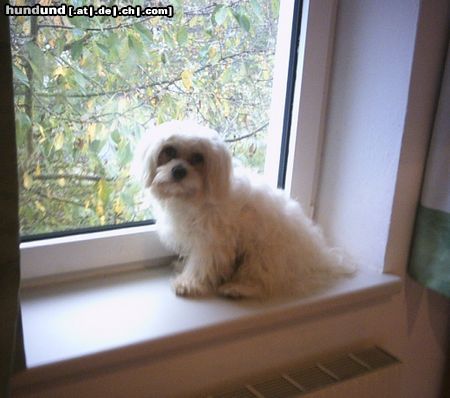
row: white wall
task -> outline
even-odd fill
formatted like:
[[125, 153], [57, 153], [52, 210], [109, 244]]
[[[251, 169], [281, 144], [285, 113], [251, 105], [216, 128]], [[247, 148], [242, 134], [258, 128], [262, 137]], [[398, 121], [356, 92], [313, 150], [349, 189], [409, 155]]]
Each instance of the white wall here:
[[[331, 80], [324, 158], [316, 216], [333, 241], [347, 248], [362, 265], [405, 275], [416, 208], [418, 201], [424, 164], [437, 101], [443, 64], [448, 43], [450, 4], [447, 0], [382, 0], [340, 0], [339, 5], [334, 58]], [[386, 316], [379, 317], [379, 326], [372, 334], [380, 337], [384, 328], [391, 329], [391, 334], [385, 343], [404, 360], [401, 397], [439, 397], [450, 332], [449, 325], [450, 303], [441, 296], [425, 289], [405, 276], [404, 294], [386, 306]], [[368, 308], [367, 319], [372, 319], [374, 312]], [[391, 323], [388, 313], [393, 316]]]
[[384, 260], [401, 144], [404, 128], [417, 18], [420, 0], [403, 1], [341, 0], [339, 4], [335, 48], [335, 55], [331, 78], [330, 97], [324, 151], [324, 165], [322, 171], [316, 215], [318, 221], [328, 233], [331, 240], [341, 246], [347, 247], [358, 262], [367, 266], [382, 269]]

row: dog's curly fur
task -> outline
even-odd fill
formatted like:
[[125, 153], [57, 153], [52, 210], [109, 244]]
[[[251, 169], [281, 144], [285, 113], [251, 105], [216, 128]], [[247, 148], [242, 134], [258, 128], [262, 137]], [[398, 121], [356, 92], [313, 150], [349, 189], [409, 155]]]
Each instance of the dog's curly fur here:
[[227, 146], [215, 131], [192, 122], [173, 121], [158, 126], [148, 133], [143, 142], [138, 158], [142, 166], [142, 178], [158, 205], [156, 215], [159, 233], [163, 243], [175, 251], [179, 256], [178, 265], [179, 273], [172, 283], [177, 296], [198, 296], [213, 293], [235, 298], [245, 297], [260, 298], [282, 293], [295, 293], [306, 294], [342, 276], [351, 274], [355, 268], [349, 265], [340, 251], [327, 246], [320, 230], [304, 214], [300, 205], [286, 196], [283, 191], [271, 189], [256, 177], [240, 170], [232, 168], [232, 159]]

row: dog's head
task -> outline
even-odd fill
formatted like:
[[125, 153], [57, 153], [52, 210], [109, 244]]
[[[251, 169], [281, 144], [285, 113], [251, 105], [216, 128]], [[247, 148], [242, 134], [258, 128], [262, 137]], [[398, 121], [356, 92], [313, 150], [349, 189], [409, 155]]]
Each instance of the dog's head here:
[[231, 171], [231, 154], [218, 133], [210, 129], [190, 121], [173, 121], [156, 126], [147, 133], [141, 145], [138, 161], [140, 165], [142, 180], [145, 186], [150, 188], [153, 195], [158, 199], [177, 198], [194, 201], [216, 202], [226, 196], [229, 190]]

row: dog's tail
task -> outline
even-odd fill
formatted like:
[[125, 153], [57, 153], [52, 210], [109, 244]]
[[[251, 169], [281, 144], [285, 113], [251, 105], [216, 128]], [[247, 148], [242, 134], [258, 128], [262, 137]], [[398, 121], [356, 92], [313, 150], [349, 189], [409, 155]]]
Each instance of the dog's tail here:
[[354, 259], [346, 252], [342, 249], [338, 248], [330, 248], [329, 251], [332, 258], [329, 268], [330, 268], [330, 272], [337, 276], [341, 276], [345, 277], [352, 276], [357, 272], [359, 267]]

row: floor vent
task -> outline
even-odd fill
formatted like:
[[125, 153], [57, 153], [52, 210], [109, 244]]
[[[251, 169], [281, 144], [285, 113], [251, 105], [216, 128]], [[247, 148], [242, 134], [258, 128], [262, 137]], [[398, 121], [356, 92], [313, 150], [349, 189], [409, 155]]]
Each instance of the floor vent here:
[[364, 374], [387, 367], [394, 364], [398, 364], [399, 360], [379, 347], [374, 347], [350, 353], [349, 353], [313, 364], [312, 366], [295, 369], [291, 369], [281, 374], [275, 375], [271, 378], [212, 395], [207, 398], [292, 398], [301, 396], [313, 391], [333, 385], [342, 381], [358, 377]]

